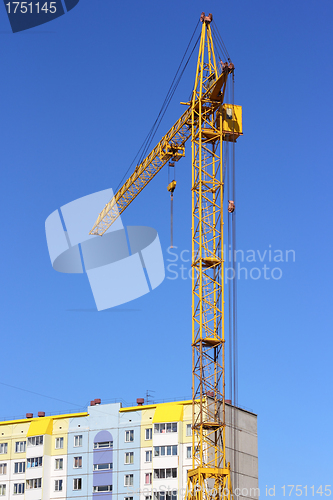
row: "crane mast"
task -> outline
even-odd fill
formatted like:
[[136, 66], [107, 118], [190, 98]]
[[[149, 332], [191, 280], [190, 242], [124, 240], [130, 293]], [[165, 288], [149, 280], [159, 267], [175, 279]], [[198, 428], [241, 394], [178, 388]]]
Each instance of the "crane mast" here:
[[[232, 499], [231, 469], [226, 460], [225, 362], [224, 298], [223, 211], [224, 202], [223, 197], [224, 176], [223, 171], [223, 145], [226, 141], [233, 142], [242, 134], [241, 107], [223, 103], [228, 75], [234, 71], [233, 64], [216, 60], [211, 27], [212, 15], [201, 14], [202, 26], [194, 89], [187, 109], [180, 118], [145, 159], [137, 166], [132, 174], [100, 214], [89, 234], [102, 235], [169, 160], [177, 161], [185, 155], [185, 142], [191, 137], [192, 153], [192, 468], [188, 473], [186, 500], [205, 500]], [[229, 204], [229, 212], [234, 211], [234, 204], [232, 200]]]
[[231, 498], [232, 494], [230, 464], [226, 463], [225, 414], [225, 339], [224, 335], [223, 228], [223, 139], [234, 139], [223, 132], [223, 94], [214, 92], [208, 92], [214, 82], [220, 78], [219, 72], [228, 74], [234, 66], [225, 65], [220, 69], [216, 60], [210, 26], [211, 16], [203, 17], [202, 28], [192, 105], [192, 252], [192, 436], [192, 470], [188, 471], [187, 500]]

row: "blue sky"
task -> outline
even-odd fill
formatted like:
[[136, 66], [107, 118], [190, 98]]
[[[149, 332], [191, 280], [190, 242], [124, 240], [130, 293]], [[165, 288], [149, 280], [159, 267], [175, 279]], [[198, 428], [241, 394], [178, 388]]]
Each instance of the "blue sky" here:
[[[327, 0], [300, 2], [293, 1], [175, 2], [132, 2], [117, 5], [109, 0], [82, 0], [71, 12], [41, 27], [12, 35], [4, 6], [0, 9], [1, 69], [1, 209], [2, 243], [0, 249], [2, 268], [1, 360], [2, 374], [0, 418], [7, 418], [41, 410], [49, 412], [83, 408], [92, 399], [134, 401], [149, 389], [155, 391], [155, 399], [191, 397], [191, 280], [167, 280], [152, 293], [112, 310], [97, 313], [86, 276], [58, 274], [51, 268], [43, 226], [48, 215], [62, 205], [80, 197], [109, 187], [116, 188], [154, 121], [201, 12], [211, 12], [236, 67], [236, 103], [243, 105], [244, 136], [237, 143], [237, 239], [240, 250], [295, 250], [295, 262], [281, 262], [282, 279], [238, 280], [239, 380], [239, 403], [258, 414], [260, 487], [275, 485], [280, 495], [283, 484], [326, 485], [332, 481], [331, 453], [332, 375], [332, 138], [332, 4]], [[162, 171], [123, 215], [124, 225], [150, 225], [159, 231], [163, 252], [168, 247], [170, 206], [167, 171]], [[175, 243], [178, 252], [190, 248], [191, 231], [190, 174], [190, 147], [185, 158], [178, 165], [175, 198]], [[184, 111], [179, 102], [187, 99], [194, 82], [194, 61], [188, 68], [162, 125], [161, 135]]]

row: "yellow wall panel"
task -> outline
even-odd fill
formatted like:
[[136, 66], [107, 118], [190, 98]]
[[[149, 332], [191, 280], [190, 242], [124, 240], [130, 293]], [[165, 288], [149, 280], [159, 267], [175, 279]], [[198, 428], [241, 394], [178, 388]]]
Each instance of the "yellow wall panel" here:
[[152, 434], [153, 432], [153, 419], [155, 411], [155, 408], [148, 408], [150, 409], [142, 410], [141, 415], [141, 447], [151, 447], [152, 445], [152, 440], [146, 440], [145, 437], [145, 432], [146, 428], [152, 428]]
[[52, 434], [55, 435], [66, 433], [68, 432], [69, 425], [70, 419], [68, 418], [63, 418], [65, 419], [61, 419], [53, 420], [53, 430]]
[[179, 439], [181, 443], [192, 443], [192, 437], [190, 436], [186, 436], [186, 432], [187, 424], [192, 424], [192, 404], [190, 403], [183, 406], [183, 420], [181, 432], [179, 436]]
[[26, 438], [29, 428], [30, 424], [30, 421], [26, 421], [28, 422], [21, 422], [17, 424], [13, 424], [11, 429], [12, 437], [15, 437], [20, 438], [18, 437]]

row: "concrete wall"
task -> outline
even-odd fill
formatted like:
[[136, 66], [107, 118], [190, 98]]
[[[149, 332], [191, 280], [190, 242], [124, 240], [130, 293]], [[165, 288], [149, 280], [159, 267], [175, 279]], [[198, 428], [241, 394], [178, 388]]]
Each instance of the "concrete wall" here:
[[233, 471], [232, 478], [234, 495], [236, 500], [255, 499], [259, 499], [258, 490], [258, 454], [257, 431], [257, 416], [250, 412], [237, 408], [226, 405], [226, 448], [226, 458], [230, 463]]

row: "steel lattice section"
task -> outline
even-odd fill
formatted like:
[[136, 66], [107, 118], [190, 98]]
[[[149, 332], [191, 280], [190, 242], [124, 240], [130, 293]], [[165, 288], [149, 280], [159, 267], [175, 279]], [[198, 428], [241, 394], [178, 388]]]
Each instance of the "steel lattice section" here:
[[[224, 319], [223, 248], [223, 186], [222, 149], [223, 139], [221, 107], [206, 98], [210, 85], [219, 78], [215, 58], [209, 22], [203, 22], [195, 85], [192, 100], [192, 277], [192, 362], [193, 446], [193, 469], [188, 473], [187, 500], [206, 500], [232, 497], [230, 470], [225, 458], [225, 434]], [[225, 87], [221, 91], [223, 97]], [[213, 484], [213, 489], [207, 486]]]

